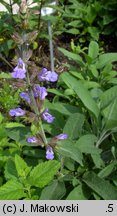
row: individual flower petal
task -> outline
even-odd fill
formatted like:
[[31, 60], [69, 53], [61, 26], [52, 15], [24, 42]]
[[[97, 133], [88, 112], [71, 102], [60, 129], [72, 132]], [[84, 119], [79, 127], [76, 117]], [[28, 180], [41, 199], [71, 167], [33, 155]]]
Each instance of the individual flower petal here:
[[68, 135], [66, 134], [60, 134], [55, 137], [59, 140], [63, 140], [68, 138]]
[[9, 115], [12, 116], [17, 116], [15, 117], [20, 116], [21, 116], [25, 115], [25, 111], [20, 108], [15, 108], [17, 109], [12, 109], [9, 111]]
[[11, 74], [12, 77], [15, 78], [24, 79], [25, 78], [26, 68], [25, 70], [25, 65], [22, 59], [20, 58], [19, 57], [18, 62], [17, 66], [16, 66]]
[[52, 123], [54, 121], [55, 117], [54, 117], [50, 114], [48, 112], [48, 108], [46, 108], [42, 114], [42, 119], [49, 123]]
[[27, 140], [28, 143], [37, 143], [38, 141], [36, 137], [28, 137]]
[[23, 92], [21, 92], [20, 95], [20, 97], [26, 100], [26, 102], [30, 104], [31, 100], [30, 102], [30, 98], [28, 94], [29, 93]]
[[52, 147], [49, 146], [46, 150], [46, 159], [51, 160], [55, 159], [54, 158], [54, 153]]
[[42, 87], [36, 84], [35, 83], [33, 91], [34, 93], [34, 97], [39, 97], [40, 100], [44, 100], [47, 95], [47, 91], [45, 87]]
[[41, 81], [45, 81], [56, 82], [58, 78], [58, 74], [57, 73], [53, 71], [54, 72], [49, 71], [45, 68], [43, 68], [41, 72], [40, 72], [38, 76], [40, 82]]

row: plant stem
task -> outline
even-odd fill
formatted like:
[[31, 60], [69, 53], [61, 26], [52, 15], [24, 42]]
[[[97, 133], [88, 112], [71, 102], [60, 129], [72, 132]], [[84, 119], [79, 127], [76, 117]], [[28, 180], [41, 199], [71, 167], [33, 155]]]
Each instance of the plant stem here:
[[40, 31], [40, 27], [41, 17], [41, 11], [43, 4], [43, 0], [41, 0], [39, 10], [38, 23], [38, 31]]
[[12, 4], [12, 0], [9, 1], [10, 5], [11, 14], [13, 17], [13, 11]]
[[33, 105], [34, 111], [37, 117], [39, 122], [39, 126], [41, 130], [41, 133], [43, 141], [46, 147], [48, 144], [47, 139], [44, 131], [40, 116], [40, 113], [37, 107], [33, 92], [31, 86], [30, 80], [28, 72], [28, 69], [27, 71], [27, 82], [29, 89], [31, 100], [31, 101]]
[[11, 67], [13, 69], [12, 65], [3, 57], [1, 53], [0, 54], [0, 58], [8, 65], [10, 66], [8, 67]]
[[49, 40], [50, 54], [51, 67], [51, 71], [54, 71], [54, 58], [53, 49], [52, 36], [52, 31], [51, 22], [52, 21], [48, 20], [48, 28]]
[[[97, 149], [101, 143], [111, 134], [111, 132], [109, 133], [108, 134], [106, 130], [105, 132], [103, 132], [96, 144]], [[107, 134], [106, 135], [106, 133], [107, 133]]]

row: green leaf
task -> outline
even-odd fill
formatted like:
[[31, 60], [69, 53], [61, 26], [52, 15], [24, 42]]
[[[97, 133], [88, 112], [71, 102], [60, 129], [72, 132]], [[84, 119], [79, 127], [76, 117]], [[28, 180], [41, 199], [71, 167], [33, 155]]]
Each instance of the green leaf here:
[[21, 127], [25, 127], [22, 123], [12, 122], [8, 122], [7, 124], [6, 122], [5, 128], [10, 128]]
[[100, 195], [104, 200], [117, 200], [117, 190], [112, 184], [105, 180], [100, 178], [101, 177], [99, 177], [93, 172], [87, 172], [83, 177], [83, 181], [94, 191]]
[[103, 114], [104, 112], [105, 124], [105, 128], [108, 129], [112, 129], [116, 127], [117, 127], [117, 97], [105, 110], [104, 108]]
[[80, 27], [78, 26], [81, 25], [81, 21], [79, 20], [75, 20], [70, 22], [66, 25], [71, 26], [76, 28]]
[[14, 128], [7, 128], [7, 133], [8, 137], [9, 137], [17, 142], [21, 143], [22, 144], [27, 145], [27, 144], [26, 140], [28, 136], [31, 136], [32, 132], [31, 134], [30, 127], [16, 127]]
[[99, 53], [99, 47], [97, 42], [93, 41], [91, 41], [89, 45], [88, 54], [92, 59], [94, 59], [98, 57]]
[[88, 188], [86, 187], [83, 186], [85, 185], [79, 185], [73, 189], [69, 194], [66, 199], [67, 200], [88, 200], [89, 196], [90, 198], [90, 193]]
[[84, 122], [85, 119], [83, 114], [77, 113], [75, 113], [71, 115], [70, 116], [67, 121], [63, 130], [64, 133], [68, 134], [70, 140], [71, 139], [77, 139], [81, 133], [81, 132]]
[[104, 162], [101, 157], [101, 154], [97, 153], [93, 153], [95, 154], [91, 154], [91, 156], [96, 167], [99, 168], [105, 167], [104, 166]]
[[[89, 69], [95, 78], [98, 78], [99, 74], [95, 64], [91, 64], [89, 68]], [[100, 84], [98, 83], [97, 83], [98, 85]]]
[[99, 60], [97, 61], [97, 65], [96, 63], [98, 69], [102, 68], [106, 65], [110, 63], [115, 62], [117, 61], [117, 53], [105, 53], [107, 54], [103, 54], [99, 56]]
[[26, 163], [19, 155], [15, 155], [15, 159], [16, 171], [17, 169], [18, 176], [26, 177], [29, 173], [31, 169], [31, 167], [28, 167]]
[[6, 180], [7, 179], [17, 179], [18, 177], [18, 175], [14, 161], [12, 159], [8, 159], [10, 160], [7, 160], [7, 162], [5, 166], [5, 172], [4, 172]]
[[65, 195], [66, 191], [65, 185], [64, 182], [61, 182], [57, 180], [54, 181], [49, 185], [43, 189], [41, 195], [39, 199], [42, 200], [58, 200], [63, 199], [61, 198]]
[[60, 102], [62, 103], [59, 102], [55, 103], [50, 103], [50, 102], [46, 100], [45, 102], [45, 106], [49, 108], [49, 109], [56, 110], [62, 114], [66, 116], [68, 116], [72, 114], [73, 113], [74, 113], [78, 112], [79, 108], [75, 106], [69, 105], [71, 104], [64, 103]]
[[101, 149], [95, 147], [97, 146], [94, 145], [97, 140], [97, 137], [95, 135], [91, 134], [86, 134], [88, 135], [85, 135], [81, 137], [80, 138], [76, 143], [77, 146], [81, 152], [87, 154], [91, 154], [92, 160], [93, 158], [94, 164], [95, 164], [97, 168], [99, 168], [103, 165], [103, 161], [102, 161], [100, 153], [101, 153]]
[[41, 163], [35, 167], [34, 168], [31, 172], [29, 178], [28, 177], [29, 183], [33, 186], [39, 187], [41, 188], [47, 185], [54, 177], [54, 176], [57, 172], [60, 167], [60, 163], [58, 161], [54, 160], [53, 161], [49, 161]]
[[48, 92], [49, 92], [64, 98], [68, 98], [65, 94], [64, 96], [64, 92], [59, 90], [54, 89], [50, 89], [49, 87]]
[[112, 163], [108, 165], [98, 173], [98, 175], [100, 178], [104, 178], [108, 176], [114, 171], [115, 171], [117, 166], [117, 162], [116, 161], [112, 162]]
[[117, 97], [117, 86], [114, 86], [110, 88], [103, 93], [100, 98], [100, 108], [103, 109], [105, 108], [113, 102], [114, 102], [114, 101]]
[[62, 76], [63, 81], [67, 84], [69, 84], [70, 87], [71, 85], [71, 87], [76, 93], [79, 97], [85, 106], [86, 107], [96, 116], [97, 119], [99, 114], [99, 109], [97, 105], [91, 96], [91, 95], [87, 89], [86, 89], [82, 83], [82, 81], [79, 81], [68, 73], [63, 73]]
[[80, 31], [79, 30], [75, 28], [71, 28], [71, 29], [65, 31], [65, 32], [76, 35], [80, 33]]
[[97, 137], [95, 135], [91, 134], [86, 134], [88, 135], [85, 135], [81, 137], [80, 138], [76, 143], [76, 144], [82, 153], [90, 154], [94, 154], [102, 152], [101, 151], [101, 150], [95, 147], [94, 144], [97, 140]]
[[99, 37], [99, 33], [100, 33], [99, 29], [96, 27], [90, 27], [90, 25], [87, 29], [88, 33], [90, 33], [91, 37], [95, 40], [98, 41]]
[[59, 141], [60, 145], [60, 148], [58, 150], [60, 154], [64, 157], [67, 157], [72, 159], [77, 162], [81, 165], [83, 166], [82, 159], [83, 161], [83, 157], [81, 152], [78, 148], [72, 141], [68, 140], [65, 140], [60, 143]]
[[2, 139], [3, 138], [7, 137], [7, 133], [5, 129], [3, 124], [0, 124], [0, 142]]
[[22, 184], [17, 181], [13, 180], [11, 180], [9, 181], [1, 187], [0, 188], [0, 200], [17, 200], [22, 198], [25, 197], [24, 189]]
[[76, 62], [80, 65], [83, 66], [84, 64], [84, 62], [83, 62], [81, 57], [78, 55], [74, 53], [68, 51], [63, 48], [59, 48], [57, 49], [70, 59], [74, 60]]

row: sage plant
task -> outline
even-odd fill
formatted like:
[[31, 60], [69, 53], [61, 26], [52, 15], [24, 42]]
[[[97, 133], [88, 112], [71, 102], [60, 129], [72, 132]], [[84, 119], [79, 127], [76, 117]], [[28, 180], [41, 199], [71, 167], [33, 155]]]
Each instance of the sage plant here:
[[[39, 145], [45, 146], [46, 150], [46, 158], [51, 161], [54, 157], [53, 144], [53, 142], [51, 147], [51, 142], [48, 143], [45, 132], [44, 131], [42, 121], [45, 121], [50, 124], [54, 121], [55, 117], [50, 114], [48, 108], [44, 108], [43, 103], [47, 95], [48, 95], [47, 90], [44, 86], [40, 86], [39, 84], [31, 84], [31, 83], [27, 67], [25, 61], [20, 58], [18, 60], [17, 66], [16, 66], [11, 74], [12, 78], [20, 80], [24, 79], [26, 80], [26, 84], [25, 88], [29, 90], [26, 92], [20, 92], [20, 97], [25, 100], [30, 107], [32, 111], [35, 116], [36, 124], [39, 125], [39, 131], [37, 135], [37, 136], [28, 137], [27, 140], [28, 143], [35, 143]], [[49, 71], [45, 68], [43, 68], [41, 72], [38, 74], [38, 78], [39, 82], [48, 81], [52, 82], [56, 82], [58, 78], [58, 73]], [[17, 117], [27, 115], [25, 114], [29, 112], [25, 110], [24, 110], [19, 107], [12, 109], [8, 112], [11, 117]], [[54, 137], [55, 142], [54, 147], [57, 141], [58, 140], [62, 140], [67, 138], [67, 134], [60, 134]]]
[[[32, 54], [32, 51], [28, 48], [31, 42], [35, 39], [37, 35], [37, 31], [29, 32], [27, 34], [27, 31], [28, 21], [25, 22], [25, 17], [27, 18], [26, 14], [24, 13], [27, 13], [27, 4], [25, 0], [23, 0], [21, 4], [20, 10], [21, 16], [24, 15], [24, 17], [23, 21], [25, 25], [23, 25], [23, 30], [21, 34], [21, 35], [16, 32], [17, 33], [14, 33], [12, 38], [14, 39], [18, 46], [17, 52], [18, 56], [17, 57], [18, 61], [11, 74], [14, 83], [14, 79], [15, 81], [15, 85], [19, 87], [20, 86], [24, 88], [24, 91], [20, 92], [20, 96], [27, 104], [30, 108], [29, 110], [24, 110], [20, 107], [18, 107], [14, 108], [9, 111], [9, 115], [13, 118], [16, 117], [20, 117], [24, 116], [28, 118], [30, 122], [34, 123], [38, 129], [37, 133], [35, 136], [29, 137], [27, 139], [27, 143], [32, 144], [36, 144], [40, 146], [45, 146], [46, 152], [45, 157], [49, 160], [53, 160], [54, 158], [54, 151], [58, 140], [63, 140], [67, 138], [67, 134], [63, 134], [55, 135], [57, 136], [51, 138], [49, 142], [46, 136], [46, 134], [43, 127], [43, 121], [47, 122], [48, 124], [52, 124], [55, 118], [55, 117], [50, 114], [49, 111], [48, 107], [44, 108], [44, 101], [48, 94], [47, 90], [44, 86], [44, 82], [56, 82], [58, 79], [58, 75], [55, 71], [51, 71], [44, 67], [39, 72], [37, 68], [34, 63], [34, 67], [29, 60]], [[35, 79], [36, 77], [36, 81], [35, 83]]]

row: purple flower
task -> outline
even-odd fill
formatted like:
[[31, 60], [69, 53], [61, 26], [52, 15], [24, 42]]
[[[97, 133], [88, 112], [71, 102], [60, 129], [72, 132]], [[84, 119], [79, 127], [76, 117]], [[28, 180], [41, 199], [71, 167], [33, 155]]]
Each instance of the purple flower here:
[[17, 116], [15, 117], [20, 116], [21, 116], [25, 115], [25, 111], [20, 108], [15, 108], [17, 109], [12, 109], [9, 111], [9, 115], [12, 116]]
[[13, 78], [17, 78], [21, 79], [25, 78], [26, 68], [25, 70], [25, 65], [22, 59], [20, 58], [19, 57], [18, 62], [17, 66], [16, 66], [11, 74]]
[[49, 73], [52, 73], [45, 68], [43, 68], [39, 74], [38, 77], [40, 82], [41, 81], [49, 81], [50, 79], [51, 74]]
[[60, 134], [55, 137], [59, 140], [63, 140], [68, 138], [68, 135], [66, 134]]
[[55, 159], [54, 158], [54, 153], [52, 147], [48, 146], [50, 147], [47, 147], [46, 152], [46, 159], [51, 160]]
[[55, 72], [48, 71], [46, 68], [43, 68], [41, 72], [40, 72], [38, 76], [40, 82], [41, 81], [45, 81], [56, 82], [58, 78], [58, 74]]
[[54, 121], [55, 117], [54, 117], [50, 114], [48, 112], [48, 108], [46, 108], [42, 114], [42, 119], [49, 123], [52, 123]]
[[20, 95], [20, 97], [26, 100], [26, 102], [30, 104], [31, 100], [30, 102], [30, 98], [28, 94], [29, 93], [23, 92], [21, 92]]
[[49, 81], [52, 82], [56, 82], [58, 78], [58, 74], [57, 73], [53, 71], [52, 73], [51, 71], [51, 76]]
[[28, 137], [27, 140], [28, 143], [37, 143], [38, 141], [36, 137]]
[[35, 84], [34, 87], [33, 91], [34, 93], [34, 97], [39, 97], [40, 100], [44, 100], [48, 93], [47, 92], [46, 88], [44, 87], [40, 87], [39, 85]]

